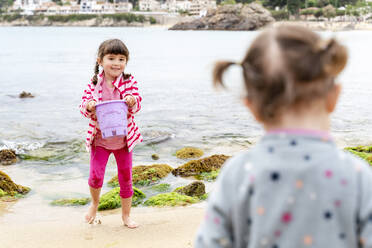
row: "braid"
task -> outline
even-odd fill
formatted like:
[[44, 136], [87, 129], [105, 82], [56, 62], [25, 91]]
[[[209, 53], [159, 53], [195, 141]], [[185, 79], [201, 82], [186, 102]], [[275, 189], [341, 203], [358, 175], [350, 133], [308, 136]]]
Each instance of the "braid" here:
[[95, 73], [93, 79], [92, 78], [92, 82], [95, 86], [97, 83], [97, 76], [99, 72], [99, 66], [98, 62], [96, 62], [94, 72]]

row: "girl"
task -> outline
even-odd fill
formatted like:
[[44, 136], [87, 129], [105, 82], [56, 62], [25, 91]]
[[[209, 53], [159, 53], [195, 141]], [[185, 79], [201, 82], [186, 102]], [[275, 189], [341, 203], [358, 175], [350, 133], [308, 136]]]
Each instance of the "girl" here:
[[[245, 104], [250, 110], [258, 122], [262, 124], [267, 134], [250, 151], [239, 154], [227, 162], [209, 199], [206, 217], [197, 235], [196, 247], [261, 247], [274, 248], [327, 247], [347, 248], [356, 247], [372, 247], [372, 172], [365, 163], [350, 155], [338, 150], [329, 133], [330, 125], [330, 115], [334, 110], [340, 91], [340, 85], [335, 83], [335, 78], [343, 69], [347, 60], [346, 48], [333, 39], [323, 40], [320, 36], [305, 28], [293, 26], [282, 26], [264, 32], [255, 39], [241, 64], [247, 93]], [[214, 83], [221, 86], [223, 72], [235, 62], [221, 62], [216, 65], [214, 72]]]
[[[122, 218], [124, 225], [130, 228], [136, 228], [138, 225], [129, 218], [133, 192], [132, 185], [132, 151], [135, 145], [142, 141], [142, 137], [134, 120], [134, 114], [138, 112], [141, 108], [141, 97], [138, 92], [137, 82], [132, 75], [123, 73], [129, 58], [129, 51], [123, 42], [117, 39], [105, 40], [99, 47], [98, 55], [95, 67], [95, 74], [92, 80], [88, 85], [82, 97], [82, 101], [80, 107], [80, 112], [86, 117], [90, 119], [89, 126], [88, 135], [86, 139], [86, 147], [90, 154], [90, 173], [88, 182], [92, 199], [92, 203], [86, 216], [87, 223], [93, 223], [95, 219], [98, 206], [100, 193], [104, 177], [106, 164], [111, 153], [113, 153], [117, 162], [118, 172], [118, 178], [120, 186], [120, 193], [122, 209]], [[95, 113], [95, 105], [100, 102], [124, 99], [128, 107], [127, 120], [128, 118], [127, 137], [116, 137], [107, 139], [103, 139], [97, 121]], [[100, 65], [103, 72], [99, 73]]]

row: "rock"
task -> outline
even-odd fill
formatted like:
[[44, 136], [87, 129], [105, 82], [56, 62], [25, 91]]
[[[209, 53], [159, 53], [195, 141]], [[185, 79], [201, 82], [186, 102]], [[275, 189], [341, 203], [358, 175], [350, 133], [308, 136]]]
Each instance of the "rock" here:
[[22, 194], [23, 195], [27, 194], [30, 190], [30, 188], [16, 184], [14, 183], [8, 175], [1, 171], [0, 172], [0, 190], [1, 190], [6, 193], [5, 194], [10, 196], [14, 196], [18, 194]]
[[169, 190], [170, 186], [170, 184], [166, 183], [162, 183], [164, 184], [160, 184], [152, 186], [151, 189], [158, 192], [165, 192]]
[[3, 149], [5, 150], [0, 150], [0, 163], [3, 165], [9, 165], [17, 162], [17, 157], [15, 151], [10, 149]]
[[[121, 207], [121, 200], [119, 195], [120, 189], [120, 187], [117, 187], [106, 193], [101, 196], [98, 208], [99, 211], [103, 210], [114, 209]], [[146, 196], [142, 191], [134, 187], [133, 186], [134, 193], [132, 197], [132, 206], [136, 206], [139, 205]]]
[[31, 93], [23, 91], [23, 92], [19, 94], [19, 98], [33, 98], [34, 97]]
[[[142, 165], [133, 167], [132, 172], [132, 180], [133, 184], [139, 185], [142, 186], [151, 184], [156, 182], [162, 178], [166, 176], [171, 172], [173, 168], [170, 166], [166, 164], [155, 164], [151, 165]], [[110, 186], [115, 187], [119, 186], [118, 181], [118, 176], [114, 176], [108, 183]]]
[[159, 194], [150, 198], [146, 201], [145, 200], [144, 205], [149, 206], [156, 206], [160, 207], [167, 206], [183, 206], [199, 202], [198, 198], [180, 194], [175, 192], [170, 192], [172, 193], [167, 193]]
[[192, 147], [186, 147], [181, 149], [177, 151], [176, 152], [176, 157], [181, 159], [198, 158], [200, 157], [205, 153], [200, 149]]
[[153, 160], [158, 160], [159, 159], [159, 155], [157, 154], [152, 154], [152, 156], [151, 156]]
[[228, 5], [228, 4], [219, 6], [216, 10], [208, 10], [207, 15], [204, 17], [194, 20], [190, 22], [184, 22], [178, 23], [169, 29], [172, 30], [256, 30], [270, 23], [275, 21], [270, 12], [259, 4], [255, 3], [245, 5], [241, 4]]
[[76, 206], [85, 205], [90, 202], [90, 198], [69, 198], [67, 199], [58, 199], [51, 202], [51, 205], [62, 206]]
[[188, 185], [177, 189], [175, 192], [185, 195], [193, 197], [200, 197], [206, 193], [205, 191], [205, 187], [204, 183], [199, 181], [195, 181]]
[[183, 177], [194, 176], [198, 175], [203, 172], [211, 172], [211, 171], [220, 169], [225, 161], [229, 158], [229, 156], [223, 155], [212, 155], [212, 156], [205, 158], [197, 160], [193, 160], [188, 162], [181, 166], [173, 170], [172, 173], [173, 175], [178, 176], [178, 175]]
[[344, 149], [360, 157], [365, 160], [372, 166], [372, 146], [359, 146], [355, 147], [348, 147]]

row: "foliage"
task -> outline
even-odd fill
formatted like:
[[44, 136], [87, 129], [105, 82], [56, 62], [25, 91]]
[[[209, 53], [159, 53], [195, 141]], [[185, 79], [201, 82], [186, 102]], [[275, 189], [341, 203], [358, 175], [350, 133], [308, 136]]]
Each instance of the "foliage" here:
[[288, 0], [287, 3], [287, 8], [289, 13], [293, 15], [297, 15], [299, 14], [299, 10], [301, 6], [301, 1], [299, 0]]
[[70, 22], [81, 21], [93, 19], [98, 17], [98, 15], [94, 14], [71, 14], [69, 15], [53, 15], [47, 16], [48, 20], [52, 22], [64, 22], [62, 23]]
[[234, 4], [236, 4], [236, 1], [234, 0], [225, 0], [221, 2], [221, 5]]
[[335, 17], [336, 15], [336, 9], [331, 5], [327, 5], [327, 6], [323, 8], [323, 13], [324, 17], [329, 18]]
[[280, 10], [276, 11], [277, 10], [272, 10], [271, 13], [274, 19], [278, 21], [283, 20], [288, 20], [289, 16], [289, 15], [288, 11], [284, 10]]
[[286, 6], [287, 4], [287, 0], [263, 0], [262, 2], [263, 6], [271, 9], [275, 9], [277, 7], [282, 8]]

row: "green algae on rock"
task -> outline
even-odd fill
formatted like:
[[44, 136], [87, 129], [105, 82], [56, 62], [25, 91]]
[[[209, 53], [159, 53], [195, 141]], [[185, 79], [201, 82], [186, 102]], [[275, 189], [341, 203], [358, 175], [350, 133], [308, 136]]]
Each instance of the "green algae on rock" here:
[[[166, 164], [154, 164], [152, 165], [142, 165], [133, 167], [132, 172], [132, 180], [133, 184], [141, 186], [149, 185], [156, 182], [162, 178], [166, 176], [171, 172], [173, 168], [170, 166]], [[118, 176], [114, 176], [108, 183], [111, 187], [115, 187], [119, 186], [118, 180]]]
[[11, 196], [16, 196], [20, 194], [23, 195], [27, 194], [30, 190], [30, 188], [16, 184], [14, 183], [8, 175], [1, 171], [0, 172], [0, 188], [6, 195]]
[[216, 170], [212, 170], [211, 172], [203, 172], [200, 174], [195, 176], [195, 178], [199, 180], [210, 181], [215, 181], [217, 178], [220, 172], [220, 169]]
[[199, 181], [195, 181], [190, 184], [183, 187], [178, 188], [174, 191], [176, 192], [180, 194], [181, 194], [193, 197], [200, 197], [206, 193], [205, 191], [205, 187], [204, 183]]
[[177, 151], [176, 152], [176, 157], [181, 159], [198, 158], [200, 157], [205, 153], [200, 149], [192, 147], [186, 147], [181, 149]]
[[183, 177], [194, 176], [198, 175], [204, 172], [211, 172], [211, 171], [220, 169], [223, 165], [225, 161], [229, 158], [229, 156], [223, 155], [212, 155], [212, 156], [205, 158], [190, 161], [179, 167], [173, 170], [172, 173], [173, 175], [178, 176], [178, 175]]
[[10, 149], [2, 149], [4, 150], [0, 150], [0, 163], [3, 165], [10, 165], [17, 162], [17, 157], [15, 151]]
[[348, 147], [344, 149], [360, 157], [365, 160], [371, 165], [372, 165], [372, 146], [359, 146], [355, 147]]
[[[98, 210], [106, 210], [119, 208], [121, 205], [121, 200], [119, 195], [120, 189], [120, 187], [117, 187], [106, 193], [101, 196], [98, 208]], [[133, 186], [134, 193], [132, 197], [132, 206], [136, 206], [139, 205], [146, 196], [143, 192], [138, 189], [134, 187]]]
[[78, 206], [85, 205], [90, 202], [90, 198], [68, 198], [66, 199], [58, 199], [51, 202], [51, 205], [62, 206]]
[[162, 184], [160, 184], [152, 186], [151, 189], [158, 192], [165, 192], [169, 190], [170, 186], [170, 184], [164, 183]]
[[172, 193], [167, 193], [159, 194], [150, 198], [146, 201], [145, 201], [144, 205], [149, 206], [156, 206], [160, 207], [167, 206], [183, 206], [199, 202], [198, 198], [180, 194], [175, 192], [170, 192]]

